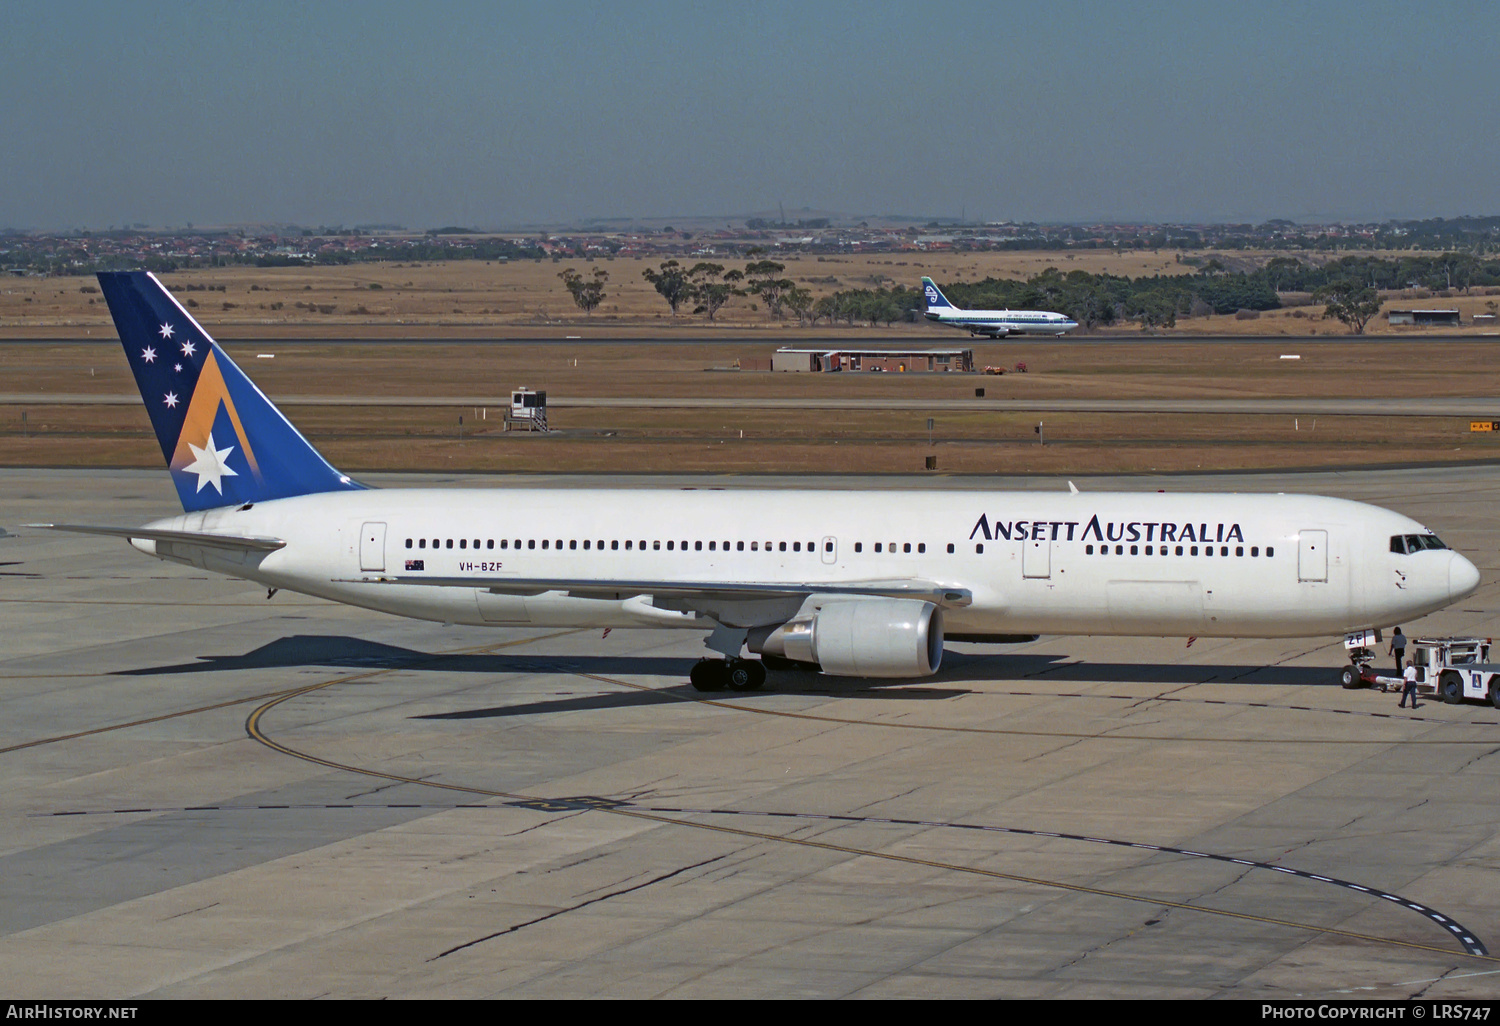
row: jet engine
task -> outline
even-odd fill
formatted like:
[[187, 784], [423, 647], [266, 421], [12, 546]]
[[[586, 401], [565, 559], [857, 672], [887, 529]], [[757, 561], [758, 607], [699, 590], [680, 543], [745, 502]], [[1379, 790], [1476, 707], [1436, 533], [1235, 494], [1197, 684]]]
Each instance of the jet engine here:
[[913, 677], [930, 675], [939, 669], [943, 648], [942, 612], [934, 603], [913, 599], [834, 599], [815, 607], [813, 611], [775, 627], [764, 627], [750, 632], [746, 643], [753, 653], [819, 666], [824, 673], [847, 676], [878, 677]]

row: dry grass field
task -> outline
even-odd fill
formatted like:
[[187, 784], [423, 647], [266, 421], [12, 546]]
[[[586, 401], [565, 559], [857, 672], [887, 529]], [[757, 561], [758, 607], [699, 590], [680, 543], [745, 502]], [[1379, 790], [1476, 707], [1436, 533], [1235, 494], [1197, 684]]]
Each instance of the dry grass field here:
[[[281, 268], [235, 267], [186, 271], [162, 276], [212, 333], [221, 338], [412, 338], [709, 337], [721, 332], [762, 333], [775, 340], [853, 335], [928, 339], [934, 344], [957, 344], [967, 336], [926, 323], [801, 329], [793, 318], [775, 321], [750, 297], [731, 300], [712, 323], [683, 311], [676, 319], [640, 272], [656, 262], [628, 257], [593, 261], [458, 262]], [[942, 282], [1000, 277], [1026, 277], [1052, 266], [1135, 276], [1185, 271], [1172, 251], [1082, 252], [1072, 254], [1013, 252], [786, 257], [787, 275], [820, 295], [841, 289], [916, 284], [924, 273]], [[9, 278], [0, 283], [0, 338], [114, 337], [106, 309], [91, 277]], [[1245, 321], [1230, 315], [1180, 319], [1176, 328], [1157, 334], [1346, 335], [1344, 325], [1321, 318], [1320, 307], [1306, 306], [1266, 313]], [[605, 302], [589, 317], [574, 306], [558, 275], [569, 266], [587, 274], [600, 267], [610, 274]], [[1466, 323], [1490, 301], [1477, 290], [1475, 295], [1424, 301], [1422, 305], [1458, 306]], [[1267, 259], [1271, 254], [1239, 253], [1219, 255], [1232, 268]], [[1423, 334], [1422, 329], [1391, 329], [1378, 317], [1367, 329], [1373, 334]], [[1417, 300], [1393, 297], [1387, 305], [1409, 305]], [[1123, 327], [1112, 333], [1140, 334], [1138, 327]], [[733, 268], [742, 261], [708, 256]]]
[[[225, 348], [270, 395], [312, 397], [286, 410], [313, 442], [344, 470], [916, 473], [935, 455], [940, 473], [1094, 473], [1372, 465], [1500, 458], [1500, 434], [1471, 434], [1460, 418], [1389, 418], [1378, 415], [1381, 397], [1489, 396], [1500, 393], [1500, 367], [1492, 358], [1493, 342], [1299, 342], [1300, 361], [1280, 361], [1281, 347], [1252, 343], [1123, 342], [1104, 346], [1067, 341], [975, 346], [978, 364], [1028, 364], [1024, 375], [773, 374], [723, 370], [738, 356], [767, 356], [776, 342], [569, 345], [554, 341], [514, 344], [233, 342]], [[547, 389], [553, 401], [592, 397], [838, 398], [943, 400], [969, 398], [982, 386], [988, 399], [1368, 397], [1371, 415], [1338, 417], [1051, 414], [931, 411], [714, 409], [672, 410], [553, 407], [549, 436], [504, 432], [498, 409], [513, 386]], [[138, 406], [0, 405], [0, 465], [159, 467], [160, 451]], [[0, 390], [16, 393], [134, 394], [134, 386], [117, 344], [0, 345]], [[316, 396], [490, 397], [494, 407], [319, 405]], [[1046, 445], [1039, 445], [1033, 427], [1043, 418]], [[927, 418], [937, 421], [929, 445]]]

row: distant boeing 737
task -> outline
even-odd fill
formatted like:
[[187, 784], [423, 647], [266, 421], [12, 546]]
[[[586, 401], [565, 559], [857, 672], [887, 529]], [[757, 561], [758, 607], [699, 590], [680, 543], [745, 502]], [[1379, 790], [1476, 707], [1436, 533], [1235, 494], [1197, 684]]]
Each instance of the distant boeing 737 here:
[[931, 321], [968, 331], [973, 335], [1001, 338], [1011, 335], [1029, 335], [1040, 334], [1060, 336], [1078, 327], [1077, 323], [1061, 313], [1042, 311], [1018, 310], [966, 310], [958, 308], [948, 301], [930, 277], [923, 277], [922, 281], [927, 307], [924, 315]]

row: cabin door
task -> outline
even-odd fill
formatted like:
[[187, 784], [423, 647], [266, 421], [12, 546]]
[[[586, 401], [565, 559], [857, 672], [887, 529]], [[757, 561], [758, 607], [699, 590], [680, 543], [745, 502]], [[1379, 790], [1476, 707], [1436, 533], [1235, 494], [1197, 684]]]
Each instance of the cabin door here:
[[1327, 530], [1301, 530], [1299, 534], [1298, 567], [1299, 582], [1327, 582], [1328, 575]]
[[386, 524], [379, 522], [368, 522], [363, 524], [361, 531], [360, 550], [361, 571], [369, 572], [383, 572], [385, 568], [384, 552], [385, 548]]
[[1035, 539], [1031, 538], [1024, 542], [1022, 550], [1023, 578], [1051, 578], [1050, 559], [1052, 544], [1050, 538]]

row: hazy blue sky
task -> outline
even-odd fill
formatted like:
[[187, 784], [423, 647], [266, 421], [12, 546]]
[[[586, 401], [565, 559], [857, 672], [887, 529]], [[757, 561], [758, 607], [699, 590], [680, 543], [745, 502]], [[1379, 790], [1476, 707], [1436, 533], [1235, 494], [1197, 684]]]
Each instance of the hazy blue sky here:
[[1062, 221], [1102, 218], [1164, 220], [1375, 219], [1500, 213], [1500, 4], [1423, 2], [967, 3], [704, 2], [450, 2], [150, 3], [8, 0], [0, 33], [0, 226], [39, 227], [286, 221], [301, 223], [507, 226], [606, 217], [734, 216], [777, 208]]

